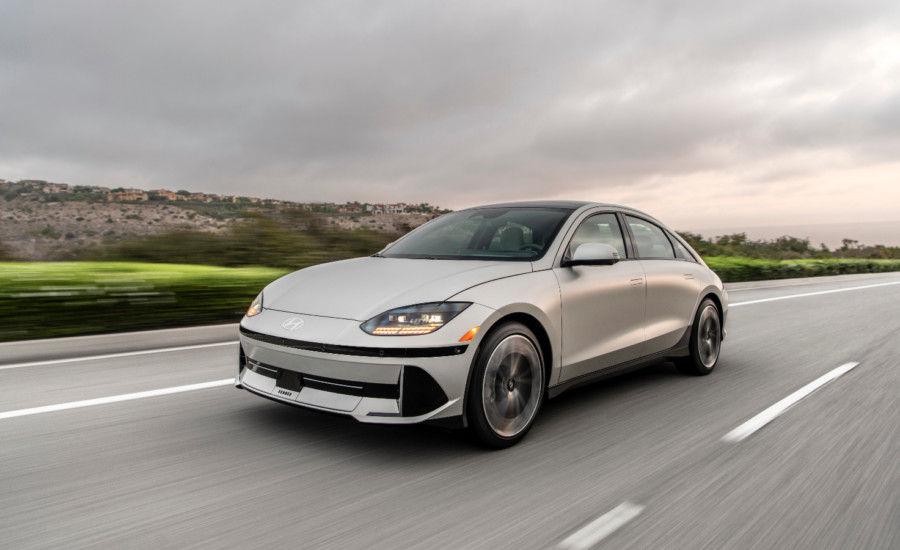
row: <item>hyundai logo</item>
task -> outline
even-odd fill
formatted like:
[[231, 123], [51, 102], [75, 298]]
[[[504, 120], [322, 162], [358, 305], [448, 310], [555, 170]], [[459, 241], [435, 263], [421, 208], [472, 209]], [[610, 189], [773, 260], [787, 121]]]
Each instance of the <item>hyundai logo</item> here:
[[304, 324], [303, 320], [299, 318], [291, 318], [284, 321], [282, 325], [284, 329], [289, 330], [295, 330], [302, 327]]

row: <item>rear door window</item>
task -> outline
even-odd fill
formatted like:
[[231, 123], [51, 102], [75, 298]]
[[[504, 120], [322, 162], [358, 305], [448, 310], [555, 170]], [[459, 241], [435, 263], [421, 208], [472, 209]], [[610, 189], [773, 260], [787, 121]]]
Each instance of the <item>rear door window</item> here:
[[676, 258], [694, 262], [696, 262], [696, 260], [690, 252], [677, 238], [670, 234], [668, 234], [670, 240], [673, 245], [675, 250]]
[[634, 238], [635, 244], [639, 257], [643, 259], [675, 259], [675, 252], [670, 242], [663, 229], [645, 220], [625, 215]]

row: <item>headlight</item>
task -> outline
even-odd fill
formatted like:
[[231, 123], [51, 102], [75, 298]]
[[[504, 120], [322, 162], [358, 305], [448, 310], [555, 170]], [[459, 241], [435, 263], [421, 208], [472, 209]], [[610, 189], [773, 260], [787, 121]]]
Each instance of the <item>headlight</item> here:
[[257, 315], [263, 310], [263, 293], [260, 293], [254, 300], [251, 305], [246, 314], [249, 318], [250, 317]]
[[456, 302], [445, 302], [443, 303], [427, 303], [395, 309], [384, 313], [373, 318], [360, 325], [362, 330], [369, 334], [389, 336], [418, 335], [428, 334], [437, 330], [467, 308], [472, 303]]

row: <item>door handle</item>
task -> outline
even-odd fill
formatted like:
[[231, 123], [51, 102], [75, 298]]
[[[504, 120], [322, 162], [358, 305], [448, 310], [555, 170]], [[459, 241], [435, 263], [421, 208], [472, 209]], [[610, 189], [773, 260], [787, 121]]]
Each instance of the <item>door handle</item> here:
[[643, 279], [641, 278], [636, 278], [638, 279], [633, 279], [630, 281], [632, 286], [642, 285], [643, 283]]
[[694, 275], [692, 274], [685, 274], [684, 277], [685, 279], [690, 280], [694, 279]]

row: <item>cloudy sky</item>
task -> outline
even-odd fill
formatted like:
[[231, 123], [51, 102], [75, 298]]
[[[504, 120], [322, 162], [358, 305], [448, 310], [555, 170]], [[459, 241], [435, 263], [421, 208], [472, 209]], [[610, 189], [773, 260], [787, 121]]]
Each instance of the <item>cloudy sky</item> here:
[[71, 183], [178, 189], [313, 201], [421, 201], [453, 208], [511, 199], [573, 198], [628, 204], [647, 210], [679, 228], [900, 220], [900, 1], [826, 0], [550, 2], [378, 1], [159, 1], [150, 2], [5, 0], [0, 3], [0, 179], [32, 178]]

